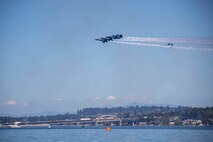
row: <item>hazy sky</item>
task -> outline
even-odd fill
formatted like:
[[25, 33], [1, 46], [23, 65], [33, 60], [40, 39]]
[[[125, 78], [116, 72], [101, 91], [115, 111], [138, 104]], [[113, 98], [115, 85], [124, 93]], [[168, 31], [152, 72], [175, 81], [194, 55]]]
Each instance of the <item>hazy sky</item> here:
[[196, 106], [213, 106], [213, 52], [204, 52], [142, 47], [131, 45], [125, 45], [113, 43], [103, 44], [93, 39], [109, 35], [121, 33], [125, 36], [154, 37], [178, 37], [201, 38], [213, 38], [213, 1], [209, 0], [118, 0], [109, 0], [105, 1], [95, 0], [66, 0], [0, 0], [0, 113], [15, 115], [46, 111], [52, 111], [63, 112], [70, 111], [74, 112], [78, 109], [86, 107], [127, 105], [134, 104], [166, 104]]

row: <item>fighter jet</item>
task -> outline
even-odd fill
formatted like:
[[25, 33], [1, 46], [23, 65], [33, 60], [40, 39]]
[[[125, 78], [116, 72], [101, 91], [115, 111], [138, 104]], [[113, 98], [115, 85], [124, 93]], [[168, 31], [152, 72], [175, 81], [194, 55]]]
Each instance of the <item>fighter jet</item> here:
[[110, 41], [114, 39], [110, 36], [106, 36], [107, 41]]
[[173, 43], [169, 43], [166, 45], [170, 47], [168, 48], [172, 48], [174, 44]]
[[115, 35], [110, 36], [114, 39], [119, 39], [123, 37], [121, 33], [120, 35], [118, 34], [116, 35]]
[[99, 38], [101, 39], [96, 39], [94, 40], [102, 41], [104, 43], [109, 41], [105, 38]]
[[118, 35], [107, 36], [104, 38], [95, 39], [95, 40], [102, 41], [104, 43], [110, 41], [111, 41], [122, 38], [124, 36], [121, 34], [116, 34]]
[[170, 46], [173, 46], [173, 43], [169, 43], [166, 45]]

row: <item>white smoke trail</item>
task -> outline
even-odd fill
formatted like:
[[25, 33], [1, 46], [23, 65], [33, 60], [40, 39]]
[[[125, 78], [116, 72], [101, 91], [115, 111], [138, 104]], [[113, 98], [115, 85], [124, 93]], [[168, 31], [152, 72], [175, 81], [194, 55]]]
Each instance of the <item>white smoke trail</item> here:
[[212, 39], [208, 39], [192, 38], [159, 38], [143, 37], [125, 37], [119, 40], [122, 41], [137, 42], [157, 42], [172, 43], [170, 42], [175, 43], [187, 43], [198, 44], [213, 45], [213, 41]]
[[167, 48], [171, 49], [169, 48], [174, 49], [178, 49], [187, 50], [202, 51], [213, 51], [213, 48], [198, 48], [183, 46], [177, 46], [173, 45], [175, 46], [170, 46], [158, 44], [141, 43], [137, 42], [133, 42], [119, 41], [114, 41], [112, 42], [118, 43], [132, 45], [142, 46], [155, 47], [165, 48], [169, 49]]
[[113, 42], [125, 44], [132, 45], [144, 46], [155, 47], [168, 48], [170, 47], [158, 44], [154, 44], [144, 43], [132, 42], [128, 42], [124, 41], [126, 42], [120, 41], [113, 41]]

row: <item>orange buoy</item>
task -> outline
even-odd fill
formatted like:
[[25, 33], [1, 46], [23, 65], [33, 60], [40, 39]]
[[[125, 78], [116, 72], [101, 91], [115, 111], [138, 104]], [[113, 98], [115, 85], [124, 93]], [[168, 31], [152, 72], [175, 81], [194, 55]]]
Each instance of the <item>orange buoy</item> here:
[[112, 128], [108, 127], [107, 126], [106, 131], [110, 132], [108, 131], [111, 131], [111, 129]]

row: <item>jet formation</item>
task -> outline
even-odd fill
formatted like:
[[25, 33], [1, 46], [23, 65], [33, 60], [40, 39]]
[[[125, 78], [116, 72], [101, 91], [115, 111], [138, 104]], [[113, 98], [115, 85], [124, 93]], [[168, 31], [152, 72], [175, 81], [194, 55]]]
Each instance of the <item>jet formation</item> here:
[[116, 34], [118, 35], [107, 36], [104, 38], [94, 39], [100, 41], [104, 43], [109, 41], [113, 41], [114, 40], [123, 38], [123, 35], [121, 34]]
[[171, 48], [175, 45], [173, 43], [169, 43], [166, 45], [170, 47], [168, 48]]
[[173, 46], [173, 43], [169, 43], [166, 45], [170, 46]]

